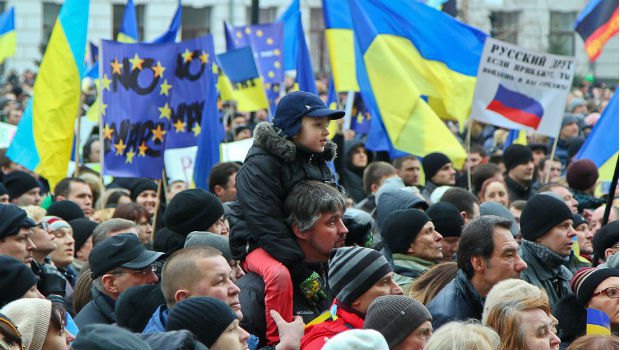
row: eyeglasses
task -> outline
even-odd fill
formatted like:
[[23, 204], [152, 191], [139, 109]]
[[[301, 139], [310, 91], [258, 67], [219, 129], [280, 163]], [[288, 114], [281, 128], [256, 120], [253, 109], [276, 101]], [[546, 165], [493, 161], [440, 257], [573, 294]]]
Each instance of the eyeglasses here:
[[119, 275], [124, 273], [135, 274], [140, 274], [143, 276], [147, 276], [151, 273], [155, 273], [157, 271], [157, 267], [154, 265], [150, 265], [142, 269], [130, 269], [118, 270], [109, 272], [109, 274], [114, 274]]
[[610, 287], [601, 291], [593, 293], [591, 297], [595, 297], [602, 294], [605, 294], [607, 297], [617, 299], [619, 298], [619, 288], [615, 287]]

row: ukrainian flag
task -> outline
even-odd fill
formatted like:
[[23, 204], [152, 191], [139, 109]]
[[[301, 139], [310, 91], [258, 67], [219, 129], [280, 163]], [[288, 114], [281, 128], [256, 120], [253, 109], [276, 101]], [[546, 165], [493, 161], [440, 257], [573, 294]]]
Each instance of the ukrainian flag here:
[[136, 13], [134, 5], [133, 0], [128, 0], [125, 7], [122, 24], [119, 32], [117, 36], [117, 41], [127, 43], [134, 43], [138, 41], [138, 33], [137, 24]]
[[0, 17], [0, 63], [4, 62], [5, 59], [14, 55], [16, 50], [15, 20], [15, 15], [14, 8], [12, 7], [3, 13]]
[[[389, 137], [381, 146], [386, 150], [393, 148], [419, 156], [434, 152], [441, 152], [449, 156], [458, 169], [466, 157], [463, 147], [438, 116], [437, 111], [441, 110], [458, 120], [464, 121], [470, 110], [474, 91], [478, 65], [486, 35], [476, 29], [461, 23], [443, 13], [415, 1], [395, 0], [384, 2], [376, 0], [350, 1], [351, 16], [356, 19], [354, 26], [356, 45], [358, 49], [357, 77], [364, 100], [372, 115], [372, 124], [369, 141], [374, 137], [375, 150], [380, 143], [376, 141], [384, 129]], [[429, 104], [421, 97], [427, 95]]]
[[347, 0], [323, 0], [323, 11], [325, 27], [325, 33], [331, 65], [336, 91], [359, 91], [359, 87], [356, 75], [356, 65], [353, 26], [351, 18], [349, 4]]
[[88, 24], [89, 0], [66, 0], [62, 6], [55, 24], [34, 85], [34, 92], [19, 123], [14, 139], [7, 152], [7, 156], [12, 160], [41, 175], [48, 180], [52, 188], [66, 176], [74, 135], [75, 120], [80, 108], [80, 91], [85, 49]]
[[587, 308], [587, 316], [586, 335], [611, 335], [610, 326], [610, 322], [609, 318], [606, 313], [600, 310], [591, 308]]
[[618, 133], [619, 125], [618, 87], [617, 86], [615, 92], [588, 137], [575, 157], [575, 160], [582, 159], [590, 159], [599, 167], [599, 180], [604, 181], [611, 181], [612, 179], [618, 154], [619, 137]]

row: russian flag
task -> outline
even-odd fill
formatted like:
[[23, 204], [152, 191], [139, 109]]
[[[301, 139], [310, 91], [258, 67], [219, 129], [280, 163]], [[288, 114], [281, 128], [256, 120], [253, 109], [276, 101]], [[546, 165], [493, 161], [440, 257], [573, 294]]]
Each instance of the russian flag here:
[[537, 129], [542, 119], [544, 112], [543, 106], [537, 101], [519, 92], [513, 91], [508, 89], [501, 84], [499, 84], [498, 89], [493, 99], [485, 109], [495, 112], [516, 123]]
[[576, 30], [584, 40], [586, 51], [591, 61], [593, 61], [601, 54], [602, 49], [606, 42], [618, 32], [619, 21], [618, 16], [618, 9], [619, 5], [617, 0], [591, 0], [578, 16], [574, 26]]

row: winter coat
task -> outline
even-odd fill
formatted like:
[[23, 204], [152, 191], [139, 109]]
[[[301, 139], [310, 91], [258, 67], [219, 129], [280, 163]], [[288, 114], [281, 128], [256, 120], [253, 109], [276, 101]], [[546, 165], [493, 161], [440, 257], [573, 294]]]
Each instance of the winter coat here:
[[508, 176], [506, 174], [505, 178], [505, 182], [510, 202], [518, 200], [527, 200], [535, 194], [535, 192], [531, 186], [526, 188], [519, 184]]
[[189, 330], [179, 330], [175, 331], [163, 332], [144, 334], [138, 334], [139, 338], [140, 338], [151, 346], [151, 349], [181, 350], [208, 350], [206, 346], [198, 341], [194, 335]]
[[459, 269], [455, 278], [444, 287], [431, 301], [427, 307], [433, 318], [432, 323], [433, 329], [437, 329], [444, 324], [453, 321], [462, 321], [470, 319], [481, 320], [484, 302], [484, 299], [473, 286], [463, 271]]
[[86, 304], [74, 318], [76, 324], [80, 329], [91, 324], [116, 324], [116, 316], [114, 312], [115, 302], [112, 298], [102, 293], [93, 286], [91, 290], [91, 293], [93, 297], [91, 301]]
[[[363, 174], [365, 167], [363, 168], [355, 167], [352, 162], [353, 155], [359, 147], [365, 147], [362, 141], [345, 141], [345, 146], [346, 152], [344, 158], [345, 163], [341, 173], [341, 183], [346, 190], [348, 197], [352, 198], [355, 203], [362, 201], [366, 196], [363, 185]], [[366, 152], [369, 158], [367, 163], [371, 163], [370, 153]]]
[[397, 253], [392, 255], [393, 259], [394, 275], [395, 282], [401, 286], [405, 292], [408, 290], [412, 282], [430, 268], [435, 265], [435, 263], [421, 259], [417, 257]]
[[362, 329], [364, 324], [364, 318], [357, 312], [341, 304], [335, 300], [329, 312], [333, 313], [333, 308], [336, 308], [335, 313], [336, 317], [331, 316], [325, 321], [307, 327], [304, 336], [302, 337], [300, 350], [320, 350], [325, 344], [327, 340], [342, 332], [352, 329]]
[[549, 304], [553, 305], [562, 297], [572, 293], [570, 286], [570, 282], [573, 276], [569, 269], [564, 264], [568, 261], [545, 246], [525, 240], [523, 240], [520, 249], [520, 256], [528, 265], [526, 269], [521, 272], [521, 279], [545, 290], [549, 298]]
[[[235, 260], [242, 260], [248, 252], [257, 247], [261, 247], [272, 256], [290, 269], [303, 261], [304, 255], [286, 221], [284, 210], [284, 201], [295, 185], [305, 180], [314, 180], [335, 185], [334, 177], [326, 162], [336, 157], [335, 145], [328, 141], [323, 154], [312, 153], [299, 147], [293, 142], [279, 135], [269, 123], [264, 122], [258, 124], [254, 132], [254, 143], [247, 154], [244, 164], [239, 171], [236, 178], [237, 198], [240, 204], [242, 219], [233, 227], [230, 238], [231, 252]], [[291, 273], [294, 282], [302, 281], [310, 274], [305, 271], [301, 277], [299, 273]]]
[[169, 310], [165, 304], [158, 307], [153, 314], [149, 320], [142, 333], [145, 334], [165, 332], [165, 326]]

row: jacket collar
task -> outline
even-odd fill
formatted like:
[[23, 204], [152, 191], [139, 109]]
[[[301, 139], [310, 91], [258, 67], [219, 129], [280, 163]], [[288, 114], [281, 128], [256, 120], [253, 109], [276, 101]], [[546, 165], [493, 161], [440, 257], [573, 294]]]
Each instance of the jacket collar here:
[[455, 278], [455, 283], [466, 295], [467, 299], [471, 300], [471, 304], [476, 306], [480, 308], [480, 313], [482, 312], [482, 308], [485, 300], [474, 287], [471, 282], [467, 277], [465, 273], [460, 269], [459, 269]]
[[539, 244], [524, 239], [521, 245], [521, 249], [523, 253], [523, 256], [528, 264], [528, 270], [531, 269], [536, 273], [540, 280], [546, 280], [557, 277], [560, 273], [561, 267], [567, 260], [548, 248]]
[[332, 304], [332, 308], [336, 307], [336, 312], [337, 318], [341, 318], [344, 323], [352, 327], [352, 329], [362, 329], [364, 324], [365, 315], [362, 313], [342, 303], [336, 299], [334, 299], [334, 303]]
[[116, 323], [116, 316], [114, 312], [115, 306], [116, 301], [107, 295], [106, 295], [98, 290], [93, 286], [91, 290], [91, 293], [93, 297], [92, 301], [100, 312], [102, 316], [103, 316], [107, 319], [112, 323]]
[[[295, 160], [298, 151], [308, 153], [309, 157], [311, 153], [301, 149], [294, 142], [279, 134], [269, 122], [261, 122], [255, 127], [254, 134], [254, 144], [259, 146], [264, 149], [269, 153], [287, 162], [291, 162]], [[332, 142], [328, 140], [324, 150], [320, 155], [325, 161], [331, 161], [335, 159], [336, 155], [336, 145]]]

